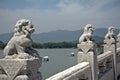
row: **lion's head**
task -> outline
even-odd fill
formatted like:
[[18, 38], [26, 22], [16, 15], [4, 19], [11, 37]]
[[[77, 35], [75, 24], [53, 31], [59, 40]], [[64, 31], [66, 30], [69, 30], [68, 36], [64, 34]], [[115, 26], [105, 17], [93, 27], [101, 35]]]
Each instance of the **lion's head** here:
[[22, 20], [18, 20], [15, 26], [14, 31], [15, 35], [14, 33], [15, 36], [23, 35], [26, 34], [24, 35], [29, 34], [30, 34], [34, 32], [35, 30], [31, 21], [26, 19], [20, 19]]
[[94, 30], [94, 29], [93, 25], [89, 24], [87, 24], [84, 29], [84, 32], [87, 33], [91, 33], [92, 34]]
[[108, 32], [112, 33], [113, 35], [115, 31], [115, 28], [112, 26], [111, 25], [108, 29]]
[[104, 43], [106, 43], [110, 45], [110, 44], [115, 43], [115, 35], [114, 37], [115, 28], [112, 26], [111, 25], [108, 29], [108, 31], [106, 35], [105, 34], [105, 38]]

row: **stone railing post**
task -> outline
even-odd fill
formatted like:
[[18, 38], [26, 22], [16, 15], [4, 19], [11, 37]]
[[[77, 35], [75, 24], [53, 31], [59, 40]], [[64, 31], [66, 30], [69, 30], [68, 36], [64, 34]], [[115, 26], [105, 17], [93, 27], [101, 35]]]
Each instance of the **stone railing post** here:
[[18, 20], [15, 26], [14, 33], [13, 37], [10, 40], [4, 49], [4, 55], [5, 55], [3, 59], [0, 59], [0, 80], [42, 80], [41, 73], [40, 74], [39, 69], [41, 66], [42, 60], [37, 51], [32, 48], [31, 45], [32, 47], [32, 42], [31, 35], [34, 31], [34, 28], [32, 22], [30, 20], [22, 19], [20, 20]]
[[113, 70], [114, 76], [114, 80], [117, 80], [117, 76], [116, 69], [117, 69], [116, 62], [116, 40], [114, 34], [115, 28], [111, 26], [111, 27], [108, 28], [108, 32], [105, 37], [104, 44], [105, 42], [104, 47], [104, 52], [108, 51], [112, 51], [113, 57]]
[[119, 34], [117, 36], [117, 48], [119, 48], [120, 46], [120, 31]]
[[92, 79], [90, 80], [98, 80], [98, 69], [97, 58], [96, 49], [96, 45], [92, 40], [92, 34], [94, 30], [93, 26], [90, 24], [89, 24], [85, 26], [84, 31], [79, 40], [79, 44], [77, 45], [78, 49], [78, 63], [85, 62], [89, 62], [91, 67], [91, 73], [92, 77], [91, 75]]

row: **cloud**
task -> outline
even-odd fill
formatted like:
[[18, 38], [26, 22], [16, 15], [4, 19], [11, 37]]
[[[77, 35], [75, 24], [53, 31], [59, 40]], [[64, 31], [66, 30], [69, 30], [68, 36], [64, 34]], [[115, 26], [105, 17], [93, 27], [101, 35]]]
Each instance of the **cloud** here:
[[[25, 8], [12, 9], [6, 8], [8, 9], [0, 8], [0, 28], [0, 33], [12, 32], [15, 24], [18, 19], [25, 18], [32, 20], [33, 24], [34, 24], [36, 29], [36, 33], [47, 32], [53, 30], [63, 29], [72, 30], [77, 30], [83, 28], [86, 24], [90, 23], [94, 25], [95, 25], [96, 28], [103, 27], [107, 27], [111, 25], [117, 27], [120, 25], [119, 20], [120, 22], [120, 15], [119, 17], [120, 12], [120, 10], [119, 12], [120, 7], [119, 5], [115, 6], [111, 6], [108, 4], [112, 4], [113, 1], [115, 5], [118, 0], [86, 0], [86, 3], [85, 0], [61, 0], [55, 4], [53, 3], [54, 8], [50, 9], [49, 8], [43, 9], [41, 9], [33, 7], [34, 8], [29, 7]], [[104, 8], [106, 7], [108, 7], [106, 11]]]

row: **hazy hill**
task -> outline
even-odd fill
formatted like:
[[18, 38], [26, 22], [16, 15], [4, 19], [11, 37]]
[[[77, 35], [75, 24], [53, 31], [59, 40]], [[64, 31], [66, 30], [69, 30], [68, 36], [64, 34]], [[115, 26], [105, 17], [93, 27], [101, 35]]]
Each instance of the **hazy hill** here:
[[37, 34], [32, 36], [34, 41], [37, 42], [55, 42], [68, 41], [72, 41], [77, 40], [82, 32], [82, 30], [73, 31], [61, 30], [56, 30], [58, 31], [53, 31], [46, 33]]
[[[36, 42], [43, 42], [41, 43], [48, 42], [56, 42], [69, 41], [73, 41], [78, 40], [80, 36], [83, 32], [83, 30], [70, 31], [66, 30], [55, 30], [57, 31], [45, 32], [47, 33], [33, 34], [32, 37], [33, 41]], [[105, 28], [97, 28], [99, 29], [95, 29], [94, 36], [95, 41], [98, 42], [102, 42], [106, 33], [107, 33], [107, 29]], [[0, 34], [0, 41], [7, 42], [8, 42], [11, 37], [12, 37], [12, 33], [8, 33], [4, 34]], [[119, 31], [117, 29], [115, 33], [117, 35]]]
[[0, 41], [0, 44], [4, 42]]
[[3, 33], [5, 34], [0, 34], [0, 41], [4, 42], [5, 43], [9, 41], [12, 36], [12, 33]]

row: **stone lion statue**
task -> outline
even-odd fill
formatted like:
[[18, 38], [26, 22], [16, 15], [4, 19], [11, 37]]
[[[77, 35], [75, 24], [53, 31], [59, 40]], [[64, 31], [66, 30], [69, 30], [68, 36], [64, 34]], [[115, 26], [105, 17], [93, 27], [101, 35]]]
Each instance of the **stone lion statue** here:
[[108, 33], [105, 35], [105, 39], [109, 39], [116, 38], [114, 36], [115, 28], [112, 26], [111, 25], [108, 29]]
[[79, 39], [79, 43], [84, 42], [92, 42], [92, 36], [94, 29], [93, 25], [89, 24], [87, 24], [84, 28], [84, 32], [83, 33]]
[[18, 20], [15, 26], [14, 30], [14, 34], [13, 36], [8, 43], [4, 49], [4, 51], [3, 51], [5, 55], [5, 58], [18, 58], [22, 59], [34, 57], [39, 57], [39, 56], [36, 50], [35, 50], [31, 48], [32, 44], [31, 34], [35, 31], [34, 27], [31, 21], [30, 20], [22, 19], [20, 20]]
[[110, 40], [114, 42], [115, 42], [115, 35], [114, 37], [115, 28], [112, 26], [111, 25], [108, 29], [108, 31], [106, 35], [105, 34], [105, 38], [104, 42], [107, 43], [109, 39]]

